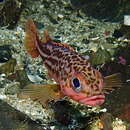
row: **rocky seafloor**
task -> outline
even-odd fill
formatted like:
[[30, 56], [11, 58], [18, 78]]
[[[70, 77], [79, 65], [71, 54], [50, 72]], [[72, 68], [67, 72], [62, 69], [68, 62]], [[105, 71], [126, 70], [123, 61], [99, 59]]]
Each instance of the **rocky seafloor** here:
[[[0, 97], [0, 130], [113, 130], [130, 130], [130, 98], [129, 93], [130, 89], [129, 85], [130, 71], [130, 27], [122, 27], [121, 21], [113, 22], [106, 20], [106, 18], [102, 19], [97, 19], [86, 15], [84, 9], [77, 7], [72, 1], [62, 0], [39, 0], [35, 1], [31, 0], [27, 1], [17, 0], [4, 0], [0, 2], [0, 20], [1, 24], [0, 31]], [[44, 108], [40, 103], [32, 101], [31, 99], [24, 100], [17, 97], [17, 93], [28, 84], [33, 83], [39, 83], [43, 84], [55, 82], [52, 80], [48, 79], [47, 71], [45, 67], [44, 67], [40, 58], [32, 59], [27, 53], [23, 45], [24, 40], [25, 24], [28, 18], [32, 18], [37, 26], [40, 35], [42, 36], [44, 28], [48, 30], [53, 39], [69, 44], [75, 48], [81, 55], [90, 57], [91, 62], [95, 68], [99, 69], [104, 76], [115, 73], [120, 72], [124, 81], [126, 83], [121, 89], [113, 91], [113, 92], [106, 96], [106, 101], [102, 106], [96, 107], [85, 106], [74, 101], [68, 98], [56, 101], [57, 102], [51, 101], [48, 108]]]

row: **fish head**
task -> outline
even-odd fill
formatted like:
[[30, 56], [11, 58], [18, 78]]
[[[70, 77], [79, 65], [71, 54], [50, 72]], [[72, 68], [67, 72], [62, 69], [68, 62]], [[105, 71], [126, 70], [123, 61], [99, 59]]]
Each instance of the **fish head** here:
[[72, 76], [69, 78], [67, 80], [63, 86], [61, 88], [62, 92], [67, 96], [68, 96], [72, 99], [81, 103], [84, 104], [92, 106], [97, 106], [103, 104], [105, 100], [105, 97], [102, 90], [103, 90], [104, 83], [103, 82], [103, 78], [100, 72], [93, 68], [91, 68], [91, 71], [87, 72], [89, 71], [74, 72]]

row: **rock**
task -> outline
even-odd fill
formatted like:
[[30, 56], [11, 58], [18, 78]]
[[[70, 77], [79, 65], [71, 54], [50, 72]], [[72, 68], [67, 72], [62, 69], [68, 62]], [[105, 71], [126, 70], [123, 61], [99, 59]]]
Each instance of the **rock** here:
[[113, 123], [113, 130], [128, 130], [130, 128], [127, 128], [127, 124], [125, 123], [121, 120], [117, 118], [116, 119]]
[[36, 75], [27, 74], [28, 79], [32, 82], [34, 82], [34, 83], [43, 81], [43, 80], [40, 76]]
[[129, 10], [130, 8], [129, 4], [130, 4], [129, 0], [122, 1], [114, 0], [115, 1], [111, 0], [107, 1], [107, 0], [102, 1], [100, 0], [92, 1], [88, 0], [84, 1], [86, 0], [71, 0], [72, 7], [77, 10], [82, 10], [87, 16], [91, 16], [95, 18], [100, 19], [113, 20], [111, 21], [115, 20], [117, 21], [119, 19], [123, 19], [124, 12], [129, 14]]
[[14, 80], [20, 83], [20, 87], [22, 88], [26, 86], [26, 85], [30, 83], [30, 82], [26, 73], [24, 70], [17, 70], [16, 72], [11, 75], [10, 75], [6, 78], [9, 80], [15, 81]]
[[20, 127], [20, 125], [23, 125], [22, 121], [24, 121], [24, 120], [26, 116], [26, 115], [23, 114], [17, 111], [11, 107], [7, 104], [1, 101], [0, 102], [0, 116], [1, 114], [0, 123], [0, 129], [3, 130], [1, 129], [8, 130], [11, 128], [12, 129], [16, 129]]
[[[54, 113], [55, 119], [59, 122], [64, 125], [69, 125], [70, 121], [71, 123], [71, 117], [72, 119], [70, 112], [70, 106], [68, 102], [64, 101], [60, 101], [56, 102], [52, 107], [54, 108]], [[66, 109], [67, 106], [68, 109]]]
[[101, 128], [100, 126], [101, 129], [106, 130], [113, 130], [112, 125], [112, 115], [109, 113], [105, 113], [101, 115], [100, 120], [102, 124], [103, 127]]
[[0, 68], [0, 73], [5, 73], [7, 76], [15, 72], [16, 62], [16, 60], [12, 58], [13, 59], [11, 59], [7, 62], [1, 65]]
[[124, 36], [126, 38], [130, 39], [130, 25], [126, 25], [122, 24], [120, 28], [118, 30], [116, 29], [113, 34], [114, 37], [117, 38]]
[[119, 113], [119, 118], [126, 121], [130, 122], [130, 104], [124, 104], [126, 105], [122, 106], [120, 114]]
[[5, 90], [5, 94], [8, 95], [9, 94], [10, 95], [14, 95], [19, 92], [20, 88], [20, 83], [19, 82], [15, 82], [15, 83], [9, 85]]
[[6, 26], [10, 29], [15, 27], [20, 17], [22, 11], [25, 6], [26, 1], [24, 0], [5, 0], [5, 1], [2, 8], [0, 10], [0, 15], [1, 13], [0, 18], [0, 26]]
[[123, 32], [121, 32], [121, 31], [116, 29], [113, 34], [114, 37], [117, 38], [122, 37], [123, 36]]
[[4, 46], [0, 46], [0, 53], [1, 51], [0, 58], [0, 63], [3, 63], [9, 61], [9, 58], [10, 60], [12, 56], [10, 46], [8, 45], [2, 45]]
[[0, 116], [1, 114], [0, 123], [0, 129], [3, 130], [3, 129], [6, 130], [14, 129], [15, 130], [30, 130], [28, 129], [33, 130], [42, 130], [42, 126], [39, 125], [32, 121], [24, 114], [16, 110], [4, 102], [2, 101], [0, 101]]

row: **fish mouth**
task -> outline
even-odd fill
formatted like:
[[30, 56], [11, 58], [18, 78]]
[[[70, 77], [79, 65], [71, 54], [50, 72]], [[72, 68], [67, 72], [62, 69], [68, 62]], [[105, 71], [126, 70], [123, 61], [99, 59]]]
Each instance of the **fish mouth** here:
[[103, 104], [105, 100], [105, 96], [103, 95], [95, 95], [97, 96], [86, 97], [82, 99], [79, 100], [79, 102], [80, 102], [87, 105], [94, 106], [102, 105]]

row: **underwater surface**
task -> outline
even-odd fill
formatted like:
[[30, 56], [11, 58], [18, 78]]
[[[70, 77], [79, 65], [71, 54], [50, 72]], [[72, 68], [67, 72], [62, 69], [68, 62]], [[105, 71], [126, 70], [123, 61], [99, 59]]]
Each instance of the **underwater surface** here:
[[[0, 0], [0, 130], [130, 130], [130, 59], [130, 0], [96, 0], [92, 1], [88, 0], [14, 0]], [[52, 89], [45, 89], [43, 92], [44, 99], [50, 100], [44, 105], [36, 100], [35, 101], [30, 98], [23, 99], [18, 96], [21, 91], [26, 88], [27, 85], [34, 84], [53, 84], [56, 82], [48, 76], [47, 68], [43, 64], [42, 57], [33, 58], [29, 55], [24, 45], [25, 37], [26, 23], [28, 19], [33, 19], [41, 38], [43, 36], [44, 30], [48, 30], [51, 37], [56, 42], [66, 43], [74, 48], [76, 52], [77, 52], [91, 63], [93, 67], [99, 71], [104, 77], [116, 73], [120, 73], [122, 83], [120, 88], [110, 88], [112, 91], [105, 95], [105, 103], [99, 106], [90, 106], [82, 104], [65, 96], [61, 99], [51, 100], [54, 95]], [[129, 17], [127, 20], [128, 25], [124, 25], [124, 15]]]

